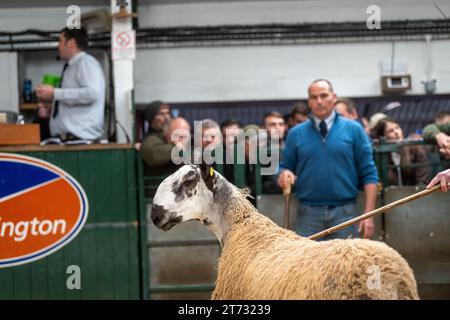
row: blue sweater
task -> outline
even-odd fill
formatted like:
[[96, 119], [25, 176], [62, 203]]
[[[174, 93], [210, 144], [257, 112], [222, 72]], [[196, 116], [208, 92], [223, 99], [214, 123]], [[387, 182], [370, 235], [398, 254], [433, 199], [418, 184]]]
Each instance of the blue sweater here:
[[367, 136], [360, 124], [355, 121], [346, 119], [336, 114], [335, 120], [325, 139], [323, 139], [314, 124], [313, 120], [306, 121], [290, 130], [288, 134], [282, 162], [280, 164], [280, 170], [288, 169], [295, 173], [297, 177], [295, 186], [297, 198], [306, 205], [326, 206], [341, 205], [355, 201], [361, 187], [367, 184], [378, 182], [377, 170], [374, 164], [372, 149]]

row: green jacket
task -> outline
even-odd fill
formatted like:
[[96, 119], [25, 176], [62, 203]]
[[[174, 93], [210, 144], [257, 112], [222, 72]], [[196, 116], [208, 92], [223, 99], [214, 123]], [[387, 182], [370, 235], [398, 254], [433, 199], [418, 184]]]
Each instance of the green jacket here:
[[141, 145], [140, 153], [145, 162], [144, 169], [145, 182], [144, 183], [144, 192], [147, 197], [153, 197], [160, 183], [168, 176], [177, 170], [178, 166], [171, 161], [171, 152], [174, 145], [167, 142], [163, 134], [161, 133], [152, 133], [144, 139]]
[[174, 146], [172, 143], [167, 142], [167, 141], [162, 133], [153, 133], [145, 138], [142, 143], [140, 151], [143, 158], [149, 167], [159, 167], [167, 165], [171, 163], [171, 153]]
[[430, 143], [436, 143], [436, 135], [441, 132], [450, 135], [450, 122], [445, 122], [447, 123], [437, 124], [431, 124], [426, 126], [423, 131], [424, 131], [423, 138], [425, 142]]

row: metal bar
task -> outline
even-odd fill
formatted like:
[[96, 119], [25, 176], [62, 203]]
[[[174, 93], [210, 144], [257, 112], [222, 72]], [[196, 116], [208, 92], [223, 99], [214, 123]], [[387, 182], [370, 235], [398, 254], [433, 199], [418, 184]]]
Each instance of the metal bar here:
[[242, 152], [242, 148], [238, 148], [239, 144], [234, 143], [234, 159], [233, 166], [234, 184], [239, 188], [243, 188], [247, 185], [246, 180], [246, 163], [242, 164], [238, 161], [241, 157], [240, 153]]
[[256, 202], [258, 198], [257, 197], [262, 194], [262, 182], [261, 169], [261, 165], [259, 159], [259, 154], [258, 156], [258, 160], [256, 165], [255, 166], [255, 196]]
[[139, 225], [140, 223], [139, 234], [140, 260], [141, 260], [140, 266], [141, 280], [141, 292], [143, 300], [149, 298], [149, 290], [148, 286], [150, 274], [150, 259], [146, 243], [147, 241], [147, 228], [146, 219], [147, 203], [146, 198], [144, 192], [144, 179], [143, 160], [139, 152], [136, 151], [136, 158], [138, 173], [138, 178], [137, 176], [138, 184], [139, 214]]
[[[400, 20], [383, 22], [383, 28], [378, 30], [368, 30], [365, 22], [321, 23], [289, 24], [238, 25], [209, 26], [205, 27], [192, 26], [171, 28], [148, 28], [136, 30], [136, 44], [138, 48], [189, 46], [244, 45], [319, 43], [339, 43], [346, 42], [377, 41], [412, 40], [423, 41], [423, 35], [430, 34], [436, 39], [450, 39], [450, 21], [441, 19], [428, 20]], [[38, 30], [28, 30], [16, 33], [0, 32], [0, 51], [14, 51], [52, 48], [56, 46], [58, 31], [45, 32]], [[107, 48], [111, 46], [109, 32], [102, 32], [90, 36], [90, 48]]]
[[215, 164], [215, 170], [221, 174], [222, 176], [224, 173], [224, 164]]
[[422, 163], [413, 163], [409, 164], [393, 165], [388, 165], [387, 168], [409, 168], [424, 167], [441, 165], [445, 163], [446, 162], [424, 162]]
[[[389, 184], [388, 165], [388, 153], [386, 152], [381, 152], [379, 153], [380, 157], [380, 169], [381, 179], [383, 186], [383, 188], [387, 187]], [[380, 145], [382, 148], [385, 142], [385, 141], [383, 138], [380, 142]]]

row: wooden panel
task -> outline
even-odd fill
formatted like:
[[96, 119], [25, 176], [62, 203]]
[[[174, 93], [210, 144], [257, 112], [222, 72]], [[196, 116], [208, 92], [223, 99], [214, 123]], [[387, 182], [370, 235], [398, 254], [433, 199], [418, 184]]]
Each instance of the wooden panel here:
[[40, 144], [40, 132], [38, 124], [25, 124], [21, 125], [11, 124], [0, 124], [0, 145], [10, 145], [33, 144]]
[[76, 151], [82, 151], [105, 150], [115, 150], [132, 149], [134, 145], [130, 144], [123, 144], [110, 143], [106, 144], [102, 144], [80, 145], [49, 145], [43, 146], [37, 145], [15, 146], [0, 146], [0, 152], [38, 152], [61, 151], [71, 152]]

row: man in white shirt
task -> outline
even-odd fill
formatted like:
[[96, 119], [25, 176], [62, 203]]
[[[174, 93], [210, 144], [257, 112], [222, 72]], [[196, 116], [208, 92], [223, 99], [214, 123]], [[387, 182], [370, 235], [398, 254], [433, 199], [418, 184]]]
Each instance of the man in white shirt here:
[[63, 140], [79, 139], [92, 140], [100, 139], [103, 135], [105, 94], [105, 79], [102, 68], [97, 60], [85, 52], [88, 44], [88, 37], [85, 29], [72, 29], [64, 28], [59, 35], [58, 49], [59, 57], [67, 62], [64, 66], [59, 87], [55, 88], [49, 85], [39, 85], [36, 89], [36, 93], [41, 102], [54, 102], [51, 110], [46, 108], [43, 103], [39, 105], [39, 114], [49, 117], [50, 132], [52, 136], [59, 137]]

